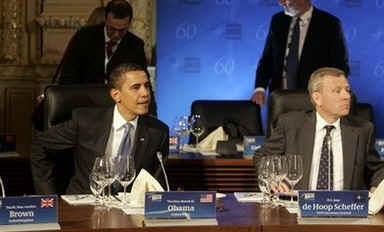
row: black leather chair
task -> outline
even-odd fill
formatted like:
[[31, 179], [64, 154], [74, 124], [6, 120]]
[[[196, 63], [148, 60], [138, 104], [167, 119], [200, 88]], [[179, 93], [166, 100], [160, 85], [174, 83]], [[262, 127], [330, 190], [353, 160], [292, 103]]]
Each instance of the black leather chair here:
[[44, 128], [47, 129], [59, 123], [69, 120], [73, 109], [81, 107], [105, 107], [112, 106], [114, 103], [110, 96], [108, 87], [104, 85], [54, 85], [48, 87], [45, 94], [44, 117]]
[[[109, 88], [104, 85], [63, 85], [58, 86], [54, 85], [55, 86], [49, 86], [46, 90], [44, 108], [44, 129], [48, 129], [53, 126], [60, 123], [71, 119], [72, 111], [73, 109], [81, 107], [108, 107], [115, 104], [109, 94]], [[64, 194], [70, 179], [73, 175], [73, 152], [72, 148], [67, 150], [57, 151], [49, 151], [53, 153], [49, 157], [53, 159], [53, 161], [56, 165], [53, 175], [56, 179], [56, 184], [57, 194]]]
[[[223, 125], [223, 123], [227, 121], [231, 121], [247, 129], [250, 136], [263, 135], [262, 125], [261, 120], [261, 115], [259, 106], [255, 104], [250, 101], [240, 100], [197, 100], [192, 103], [191, 108], [191, 114], [200, 114], [201, 118], [201, 122], [206, 130], [199, 138], [200, 141], [206, 137], [210, 133], [218, 127]], [[195, 137], [190, 135], [190, 143], [195, 143]]]
[[[270, 94], [268, 106], [267, 130], [266, 135], [268, 137], [272, 134], [273, 126], [280, 114], [286, 113], [290, 111], [313, 110], [314, 108], [310, 100], [309, 93], [305, 90], [275, 90]], [[370, 121], [374, 123], [373, 113], [373, 109], [371, 105], [367, 103], [356, 103], [356, 97], [352, 94], [352, 100], [350, 114], [356, 115], [360, 117]]]

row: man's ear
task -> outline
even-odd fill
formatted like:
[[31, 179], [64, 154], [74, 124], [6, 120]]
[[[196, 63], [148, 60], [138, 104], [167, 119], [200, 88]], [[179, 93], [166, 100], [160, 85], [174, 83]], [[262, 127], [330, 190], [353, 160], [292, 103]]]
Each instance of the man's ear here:
[[115, 103], [119, 103], [120, 101], [120, 90], [113, 88], [110, 90], [110, 94], [112, 98], [115, 102]]
[[312, 98], [316, 105], [321, 105], [322, 102], [321, 95], [319, 92], [316, 92], [312, 93]]

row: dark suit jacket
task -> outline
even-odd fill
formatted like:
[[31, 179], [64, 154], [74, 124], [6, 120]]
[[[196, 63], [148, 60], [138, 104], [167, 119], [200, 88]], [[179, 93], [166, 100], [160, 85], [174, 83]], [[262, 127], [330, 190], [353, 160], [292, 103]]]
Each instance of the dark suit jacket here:
[[[344, 182], [344, 189], [352, 189], [357, 190], [368, 189], [372, 186], [377, 186], [384, 177], [384, 162], [382, 162], [374, 146], [375, 142], [374, 126], [371, 122], [352, 116], [342, 117], [340, 122], [342, 142]], [[316, 119], [316, 113], [312, 111], [291, 112], [282, 115], [278, 120], [272, 134], [265, 144], [258, 150], [255, 156], [255, 162], [257, 162], [257, 157], [260, 155], [285, 154], [289, 153], [294, 154], [299, 154], [303, 156], [304, 174], [302, 179], [297, 185], [297, 189], [308, 189], [311, 169], [314, 142]]]
[[[73, 111], [72, 120], [60, 124], [42, 133], [36, 137], [32, 145], [31, 160], [32, 173], [36, 192], [40, 194], [57, 193], [55, 179], [54, 167], [61, 164], [54, 164], [49, 154], [64, 154], [51, 152], [70, 148], [74, 148], [74, 174], [71, 179], [66, 193], [89, 193], [90, 191], [88, 178], [96, 156], [102, 156], [105, 152], [106, 147], [112, 125], [113, 107], [110, 108], [80, 108]], [[160, 121], [152, 117], [146, 116], [139, 116], [135, 139], [134, 152], [137, 175], [143, 167], [160, 182], [164, 188], [165, 181], [161, 169], [160, 163], [156, 155], [156, 151], [161, 151], [164, 157], [167, 157], [169, 149], [169, 136], [168, 127]]]
[[[60, 76], [59, 84], [92, 84], [97, 83], [104, 84], [109, 78], [110, 72], [120, 64], [125, 63], [134, 63], [138, 64], [147, 70], [147, 62], [144, 49], [144, 41], [130, 32], [129, 32], [123, 37], [107, 66], [107, 72], [105, 72], [105, 47], [104, 24], [100, 24], [98, 25], [88, 26], [81, 29], [75, 34], [69, 43], [63, 58], [63, 65]], [[157, 114], [157, 108], [152, 89], [151, 90], [151, 96], [152, 100], [150, 106], [149, 113], [156, 116]]]
[[[307, 32], [301, 55], [298, 71], [298, 79], [297, 83], [299, 89], [306, 89], [309, 78], [312, 73], [319, 68], [324, 67], [335, 67], [345, 71], [349, 75], [348, 57], [342, 30], [339, 19], [332, 15], [324, 11], [314, 8], [311, 21]], [[279, 12], [272, 17], [269, 32], [266, 41], [262, 56], [258, 64], [256, 75], [255, 87], [262, 87], [266, 89], [268, 86], [270, 91], [281, 88], [282, 78], [283, 66], [289, 29], [292, 17], [285, 15], [284, 12]]]
[[70, 41], [64, 61], [59, 84], [99, 83], [104, 83], [104, 79], [108, 78], [111, 71], [117, 66], [122, 63], [130, 62], [139, 64], [146, 69], [147, 65], [144, 49], [144, 42], [140, 38], [129, 32], [122, 39], [107, 66], [107, 73], [104, 72], [105, 60], [105, 49], [104, 24], [85, 27], [79, 30]]

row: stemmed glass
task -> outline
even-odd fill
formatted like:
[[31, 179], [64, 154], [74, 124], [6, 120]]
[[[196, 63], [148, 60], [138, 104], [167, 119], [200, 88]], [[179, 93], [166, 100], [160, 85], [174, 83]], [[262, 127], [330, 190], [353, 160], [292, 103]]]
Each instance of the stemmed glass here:
[[127, 187], [132, 183], [136, 175], [136, 171], [134, 158], [133, 155], [127, 154], [128, 155], [121, 156], [121, 155], [117, 157], [118, 163], [118, 170], [117, 179], [122, 186], [123, 186], [124, 194], [123, 204], [127, 204], [128, 203], [126, 191]]
[[100, 200], [100, 195], [103, 191], [107, 184], [104, 177], [104, 170], [106, 165], [105, 163], [105, 159], [101, 158], [102, 157], [97, 157], [94, 162], [94, 163], [93, 167], [89, 176], [90, 186], [91, 192], [95, 195], [96, 199], [95, 203], [97, 204], [101, 203]]
[[261, 157], [257, 166], [257, 172], [258, 184], [260, 189], [263, 194], [262, 206], [263, 208], [267, 208], [272, 206], [272, 204], [270, 204], [271, 192], [271, 187], [269, 183], [271, 180], [271, 174], [269, 166], [271, 165], [271, 160], [269, 156], [265, 156]]
[[[286, 158], [284, 156], [278, 155], [272, 155], [270, 159], [271, 159], [271, 163], [269, 166], [269, 168], [271, 172], [272, 177], [271, 180], [272, 187], [271, 187], [275, 193], [277, 192], [279, 187], [280, 187], [282, 180], [286, 177], [288, 169], [287, 166]], [[276, 195], [274, 193], [274, 199], [276, 199]]]
[[190, 120], [190, 132], [195, 136], [196, 140], [196, 148], [200, 147], [199, 146], [199, 137], [204, 133], [205, 129], [202, 124], [201, 121], [201, 116], [198, 114], [193, 114], [195, 115], [191, 115]]
[[183, 140], [184, 142], [184, 137], [188, 134], [189, 130], [188, 125], [189, 124], [188, 120], [188, 116], [178, 116], [180, 117], [176, 117], [173, 125], [173, 129], [176, 134], [178, 138], [178, 144], [181, 150], [183, 150], [183, 144], [184, 146]]
[[[301, 156], [296, 154], [287, 154], [286, 158], [287, 162], [287, 168], [288, 166], [287, 174], [285, 178], [285, 179], [289, 184], [291, 188], [291, 191], [293, 194], [294, 190], [294, 186], [300, 181], [303, 176], [303, 161]], [[291, 202], [292, 206], [294, 204], [293, 197], [291, 194]]]
[[108, 186], [108, 194], [104, 201], [107, 201], [111, 199], [111, 186], [114, 181], [116, 178], [116, 168], [114, 167], [114, 163], [112, 158], [109, 156], [106, 155], [102, 157], [98, 167], [100, 175], [101, 175], [104, 180], [105, 187], [106, 186]]

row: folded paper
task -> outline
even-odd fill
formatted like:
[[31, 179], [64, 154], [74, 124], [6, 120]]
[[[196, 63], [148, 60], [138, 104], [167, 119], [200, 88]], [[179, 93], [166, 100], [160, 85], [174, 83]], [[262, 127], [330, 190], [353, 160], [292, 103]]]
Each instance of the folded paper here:
[[134, 182], [132, 187], [130, 196], [131, 198], [130, 205], [133, 207], [144, 207], [145, 197], [145, 192], [156, 191], [164, 191], [164, 190], [158, 181], [150, 174], [144, 169], [141, 169], [140, 173], [139, 174]]
[[217, 141], [224, 141], [228, 140], [228, 136], [227, 133], [226, 135], [222, 126], [220, 126], [215, 130], [210, 133], [207, 137], [202, 140], [199, 144], [200, 149], [208, 151], [216, 151]]
[[371, 196], [369, 202], [369, 214], [375, 215], [376, 214], [383, 208], [384, 204], [384, 180], [380, 182], [380, 183], [374, 192]]

